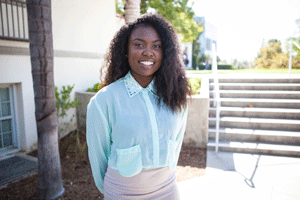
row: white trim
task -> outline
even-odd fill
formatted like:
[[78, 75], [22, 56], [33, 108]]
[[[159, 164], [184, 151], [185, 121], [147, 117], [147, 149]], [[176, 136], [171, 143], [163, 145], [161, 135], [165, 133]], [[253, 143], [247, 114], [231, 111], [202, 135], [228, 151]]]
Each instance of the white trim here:
[[[96, 59], [102, 59], [104, 58], [104, 54], [100, 53], [86, 52], [70, 51], [58, 50], [54, 50], [54, 58], [58, 57], [69, 58], [77, 58]], [[26, 56], [30, 56], [30, 49], [25, 47], [17, 47], [1, 46], [0, 44], [0, 55], [15, 55]]]
[[12, 90], [13, 96], [12, 94], [13, 101], [12, 99], [13, 105], [13, 112], [14, 120], [13, 122], [15, 138], [14, 136], [14, 142], [17, 146], [17, 149], [20, 151], [21, 150], [19, 136], [20, 131], [19, 130], [17, 124], [19, 124], [19, 121], [17, 115], [18, 111], [17, 110], [17, 101], [16, 103], [17, 99], [16, 84], [13, 84], [12, 86]]
[[19, 149], [18, 149], [14, 147], [10, 147], [6, 149], [1, 149], [0, 152], [0, 158], [2, 158], [2, 157], [7, 155], [12, 154], [19, 152]]

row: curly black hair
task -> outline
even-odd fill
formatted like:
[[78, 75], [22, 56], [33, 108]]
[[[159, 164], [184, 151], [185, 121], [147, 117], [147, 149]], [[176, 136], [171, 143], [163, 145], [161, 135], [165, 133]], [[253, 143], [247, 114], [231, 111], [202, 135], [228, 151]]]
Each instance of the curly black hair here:
[[157, 103], [159, 104], [162, 102], [170, 108], [173, 112], [182, 110], [187, 104], [187, 96], [192, 94], [190, 85], [186, 76], [183, 64], [182, 55], [181, 55], [177, 36], [171, 24], [166, 20], [160, 16], [152, 14], [146, 14], [139, 18], [134, 22], [123, 26], [116, 34], [111, 42], [108, 53], [106, 54], [103, 68], [106, 72], [104, 80], [104, 86], [108, 85], [125, 76], [131, 68], [130, 67], [127, 57], [129, 39], [132, 31], [141, 26], [149, 26], [154, 28], [161, 39], [162, 45], [163, 56], [160, 68], [152, 75], [155, 77], [155, 84], [157, 91], [158, 99]]

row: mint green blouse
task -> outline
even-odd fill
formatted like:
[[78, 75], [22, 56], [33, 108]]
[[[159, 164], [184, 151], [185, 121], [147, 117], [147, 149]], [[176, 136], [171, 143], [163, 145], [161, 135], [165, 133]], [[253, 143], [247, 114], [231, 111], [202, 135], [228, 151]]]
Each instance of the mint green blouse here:
[[103, 88], [90, 100], [87, 110], [86, 133], [88, 147], [88, 151], [92, 172], [97, 187], [103, 194], [103, 187], [104, 177], [108, 166], [113, 169], [118, 171], [123, 177], [131, 177], [141, 172], [143, 168], [168, 167], [173, 170], [177, 164], [184, 135], [187, 117], [187, 107], [180, 112], [173, 113], [165, 104], [157, 104], [156, 90], [154, 84], [155, 79], [145, 88], [141, 87], [133, 77], [129, 71], [126, 76]]

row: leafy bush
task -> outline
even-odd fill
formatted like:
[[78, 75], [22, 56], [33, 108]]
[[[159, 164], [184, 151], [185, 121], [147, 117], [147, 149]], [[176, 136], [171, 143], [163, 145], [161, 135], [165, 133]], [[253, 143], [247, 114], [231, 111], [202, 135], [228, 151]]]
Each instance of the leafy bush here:
[[[72, 86], [68, 85], [66, 86], [62, 86], [62, 88], [59, 92], [57, 87], [55, 87], [56, 104], [57, 112], [57, 116], [62, 118], [66, 116], [67, 116], [67, 110], [74, 108], [79, 105], [82, 103], [77, 100], [77, 97], [72, 101], [71, 102], [70, 95], [74, 87], [74, 85]], [[71, 119], [72, 122], [74, 115]]]
[[[78, 101], [77, 96], [72, 102], [70, 96], [70, 95], [74, 87], [74, 85], [72, 86], [68, 85], [66, 86], [62, 86], [62, 88], [59, 92], [57, 87], [55, 87], [56, 105], [58, 120], [59, 121], [63, 119], [67, 116], [67, 112], [69, 109], [77, 107], [77, 106], [82, 104]], [[71, 122], [73, 122], [75, 115], [73, 114], [70, 119], [69, 122], [65, 123], [64, 122], [64, 127], [61, 127], [58, 132], [58, 135], [60, 139], [60, 134], [68, 128]]]
[[88, 88], [88, 90], [86, 91], [91, 92], [97, 92], [103, 88], [104, 86], [104, 82], [100, 82], [102, 83], [97, 83], [92, 87], [94, 88]]
[[200, 90], [199, 90], [201, 86], [201, 78], [190, 78], [189, 81], [190, 84], [192, 89], [193, 94], [199, 94], [200, 92]]
[[[255, 61], [255, 68], [258, 69], [285, 69], [289, 67], [289, 54], [287, 53], [283, 53], [281, 47], [281, 42], [275, 39], [273, 39], [268, 41], [268, 45], [261, 48], [258, 56], [256, 60]], [[300, 64], [299, 63], [300, 59], [296, 57], [294, 57], [292, 61], [292, 68], [298, 69], [300, 68]]]
[[[234, 69], [233, 65], [231, 64], [219, 64], [217, 65], [218, 69], [230, 69], [228, 70]], [[205, 65], [201, 64], [200, 63], [199, 68], [200, 70], [204, 70], [205, 69]], [[211, 70], [211, 64], [208, 65], [208, 70]]]
[[[261, 57], [256, 60], [255, 63], [256, 64], [255, 68], [258, 69], [287, 69], [289, 66], [289, 55], [286, 53], [278, 53], [275, 55], [269, 59], [270, 58], [265, 58]], [[292, 59], [292, 68], [295, 69], [300, 69], [300, 58], [294, 57]]]

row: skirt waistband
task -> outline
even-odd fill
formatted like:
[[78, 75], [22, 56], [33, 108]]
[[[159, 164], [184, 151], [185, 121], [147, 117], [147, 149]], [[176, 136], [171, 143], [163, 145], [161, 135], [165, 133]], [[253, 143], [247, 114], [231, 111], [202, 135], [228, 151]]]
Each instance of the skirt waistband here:
[[141, 193], [139, 192], [145, 193], [159, 189], [165, 186], [176, 182], [175, 170], [171, 170], [169, 167], [155, 168], [147, 168], [149, 169], [143, 168], [140, 173], [134, 176], [130, 177], [124, 177], [116, 170], [114, 170], [109, 167], [108, 167], [104, 180], [104, 187], [111, 187], [123, 192], [129, 189], [131, 194], [136, 192]]

